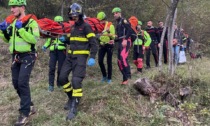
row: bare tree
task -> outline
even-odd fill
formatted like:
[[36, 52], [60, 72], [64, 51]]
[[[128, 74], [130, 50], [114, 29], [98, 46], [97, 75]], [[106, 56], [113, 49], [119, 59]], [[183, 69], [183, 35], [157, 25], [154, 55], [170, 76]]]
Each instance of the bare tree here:
[[179, 2], [179, 0], [171, 0], [171, 5], [169, 11], [169, 13], [167, 13], [171, 16], [169, 16], [168, 25], [168, 39], [169, 45], [168, 43], [169, 51], [169, 67], [168, 71], [171, 76], [175, 75], [174, 74], [175, 68], [175, 64], [173, 59], [174, 59], [173, 49], [173, 45], [172, 42], [173, 44], [174, 31], [174, 27], [176, 16], [177, 10], [177, 6]]
[[159, 58], [159, 67], [160, 65], [159, 71], [162, 71], [162, 55], [161, 55], [163, 51], [163, 43], [166, 30], [167, 28], [168, 30], [168, 41], [169, 45], [168, 43], [169, 53], [169, 67], [168, 71], [170, 75], [173, 75], [175, 70], [175, 64], [173, 59], [174, 59], [173, 49], [173, 45], [172, 43], [174, 35], [174, 26], [176, 18], [177, 12], [177, 6], [179, 2], [179, 0], [171, 0], [171, 4], [172, 5], [168, 6], [168, 12], [165, 20], [165, 24], [162, 35], [161, 36], [160, 46], [159, 55], [160, 53]]
[[[163, 48], [163, 44], [165, 36], [166, 31], [167, 29], [169, 17], [171, 15], [167, 14], [167, 16], [165, 20], [164, 28], [161, 36], [160, 44], [159, 55], [160, 53], [159, 58], [159, 64], [158, 62], [159, 66], [159, 71], [162, 72], [162, 58]], [[168, 13], [169, 13], [169, 12], [168, 11]]]

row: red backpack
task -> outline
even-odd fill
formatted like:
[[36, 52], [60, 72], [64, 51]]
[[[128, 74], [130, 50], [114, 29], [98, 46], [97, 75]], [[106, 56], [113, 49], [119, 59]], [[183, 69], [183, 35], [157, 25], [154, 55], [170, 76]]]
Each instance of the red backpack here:
[[137, 34], [137, 29], [136, 29], [138, 24], [138, 20], [135, 16], [131, 16], [129, 19], [129, 23], [131, 24], [131, 27], [136, 34]]
[[134, 16], [132, 16], [128, 19], [132, 29], [131, 41], [134, 42], [135, 41], [137, 36], [137, 32], [138, 32], [136, 28], [137, 28], [138, 23], [138, 19]]
[[[29, 21], [29, 19], [33, 19], [37, 21], [38, 20], [36, 16], [32, 14], [29, 14], [25, 16], [20, 20], [23, 24]], [[13, 15], [8, 15], [10, 16], [6, 17], [6, 19], [5, 19], [7, 23], [11, 23], [9, 24], [13, 23], [13, 21], [17, 18]]]

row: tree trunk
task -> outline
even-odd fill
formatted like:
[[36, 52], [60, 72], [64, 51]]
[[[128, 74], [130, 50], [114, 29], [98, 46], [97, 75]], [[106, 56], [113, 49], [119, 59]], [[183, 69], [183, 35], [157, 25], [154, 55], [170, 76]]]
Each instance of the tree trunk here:
[[169, 15], [168, 25], [169, 23], [168, 28], [168, 40], [169, 56], [169, 73], [172, 77], [174, 75], [175, 67], [174, 62], [173, 58], [174, 59], [173, 49], [173, 45], [172, 43], [174, 35], [174, 27], [176, 16], [176, 11], [178, 10], [176, 10], [179, 0], [171, 0], [172, 3], [171, 4], [169, 12], [170, 16]]
[[134, 85], [133, 85], [136, 90], [143, 95], [146, 95], [150, 97], [151, 104], [152, 103], [154, 103], [158, 96], [158, 91], [156, 87], [149, 79], [145, 78], [139, 78], [139, 79], [135, 81]]
[[168, 13], [166, 18], [164, 27], [161, 37], [160, 44], [159, 57], [159, 64], [158, 62], [159, 66], [159, 71], [162, 72], [162, 58], [163, 48], [163, 44], [165, 36], [166, 31], [167, 29], [169, 18], [169, 13]]
[[63, 0], [61, 7], [61, 16], [64, 17], [63, 10], [64, 12], [64, 8], [65, 0]]

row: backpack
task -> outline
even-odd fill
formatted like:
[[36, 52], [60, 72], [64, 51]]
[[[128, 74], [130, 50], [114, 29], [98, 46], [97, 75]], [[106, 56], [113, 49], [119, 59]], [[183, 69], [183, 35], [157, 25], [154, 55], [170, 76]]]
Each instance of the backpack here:
[[[29, 14], [25, 16], [20, 20], [23, 24], [23, 25], [28, 23], [29, 19], [34, 19], [36, 22], [38, 20], [36, 16], [32, 14]], [[14, 22], [13, 21], [17, 18], [13, 15], [8, 15], [10, 16], [6, 17], [5, 21], [10, 24]]]
[[137, 36], [137, 29], [136, 28], [138, 24], [138, 20], [135, 16], [131, 16], [128, 20], [132, 30], [131, 41], [134, 42], [136, 40]]
[[138, 19], [134, 16], [132, 16], [128, 19], [130, 24], [133, 31], [133, 33], [137, 34], [137, 32], [138, 32], [136, 28], [137, 28], [138, 23]]

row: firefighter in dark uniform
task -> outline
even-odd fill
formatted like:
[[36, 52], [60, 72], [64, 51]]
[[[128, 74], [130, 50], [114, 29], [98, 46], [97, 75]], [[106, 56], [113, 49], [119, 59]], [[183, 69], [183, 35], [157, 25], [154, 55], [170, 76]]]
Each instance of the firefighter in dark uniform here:
[[10, 8], [11, 6], [11, 11], [12, 15], [16, 18], [9, 24], [9, 23], [5, 21], [1, 23], [0, 24], [0, 31], [1, 29], [3, 35], [0, 35], [3, 39], [6, 42], [10, 44], [9, 48], [10, 52], [12, 55], [12, 64], [11, 68], [12, 74], [12, 82], [15, 89], [20, 99], [20, 110], [19, 108], [20, 115], [19, 115], [18, 119], [14, 125], [16, 126], [20, 126], [24, 125], [29, 121], [29, 117], [30, 115], [35, 113], [34, 104], [32, 103], [29, 83], [30, 75], [34, 65], [36, 57], [36, 46], [35, 46], [40, 36], [37, 22], [33, 19], [28, 17], [27, 21], [22, 22], [22, 19], [26, 19], [27, 15], [25, 14], [26, 4], [26, 0], [10, 0], [9, 3]]
[[154, 28], [152, 21], [148, 21], [147, 24], [147, 29], [146, 27], [147, 34], [148, 32], [150, 36], [152, 41], [150, 45], [150, 50], [149, 48], [146, 52], [146, 67], [147, 69], [151, 67], [150, 64], [150, 51], [151, 49], [154, 59], [156, 68], [158, 65], [158, 51], [159, 37], [160, 39], [159, 35], [158, 30], [155, 26]]
[[[82, 7], [78, 4], [77, 3], [73, 3], [70, 7], [69, 12], [69, 19], [75, 21], [75, 24], [71, 29], [70, 37], [64, 38], [64, 36], [60, 37], [59, 39], [64, 42], [69, 42], [70, 46], [70, 49], [68, 50], [68, 54], [63, 64], [59, 78], [60, 83], [63, 87], [64, 92], [67, 93], [69, 99], [67, 103], [69, 111], [69, 112], [66, 119], [69, 120], [73, 119], [76, 116], [77, 112], [77, 107], [79, 103], [80, 98], [83, 96], [82, 83], [86, 73], [86, 62], [89, 55], [90, 55], [87, 65], [91, 66], [95, 65], [95, 57], [97, 53], [98, 48], [96, 39], [95, 35], [92, 30], [90, 25], [84, 22], [83, 17]], [[71, 82], [67, 79], [71, 71], [72, 73], [72, 78]]]
[[[66, 44], [65, 44], [62, 42], [57, 38], [48, 38], [43, 47], [42, 48], [44, 52], [45, 52], [48, 47], [50, 48], [50, 52], [49, 69], [49, 84], [48, 91], [51, 92], [54, 90], [54, 83], [55, 77], [56, 63], [58, 62], [57, 79], [57, 87], [61, 88], [60, 87], [60, 85], [58, 81], [60, 73], [61, 68], [64, 61], [66, 57]], [[62, 24], [63, 20], [63, 17], [59, 16], [56, 16], [54, 19], [54, 21], [58, 22], [60, 25], [64, 25]]]
[[132, 30], [130, 25], [128, 21], [126, 19], [122, 18], [121, 13], [121, 9], [119, 7], [115, 7], [112, 11], [112, 12], [114, 15], [114, 17], [117, 22], [116, 30], [117, 36], [118, 41], [115, 42], [118, 42], [118, 65], [121, 72], [123, 76], [123, 80], [121, 84], [126, 85], [128, 84], [128, 79], [132, 78], [131, 77], [130, 66], [128, 60], [129, 51], [132, 44], [131, 41]]

